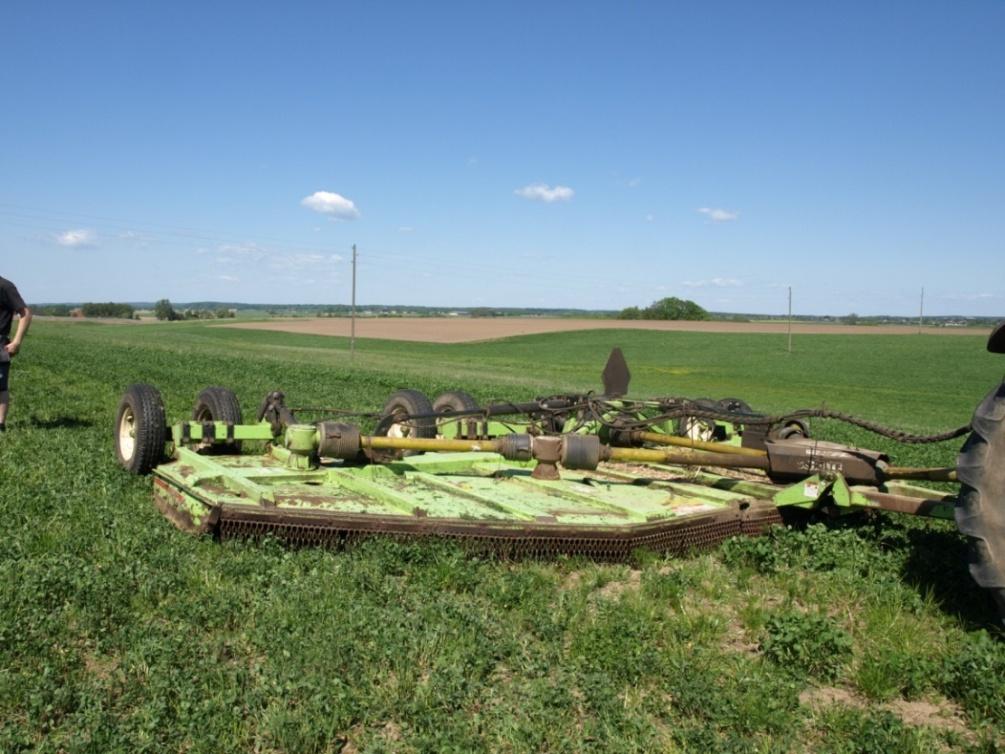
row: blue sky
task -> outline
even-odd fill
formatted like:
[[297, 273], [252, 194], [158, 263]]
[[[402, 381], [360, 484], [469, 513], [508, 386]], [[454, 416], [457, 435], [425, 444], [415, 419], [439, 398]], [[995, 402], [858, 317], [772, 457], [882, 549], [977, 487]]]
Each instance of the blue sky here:
[[677, 294], [722, 311], [781, 312], [791, 284], [797, 312], [916, 314], [921, 287], [931, 314], [1005, 315], [1005, 4], [1000, 2], [616, 3], [33, 3], [11, 0], [0, 15], [0, 274], [17, 282], [28, 301], [140, 300], [347, 303], [352, 243], [360, 248], [359, 299], [362, 303], [619, 308]]

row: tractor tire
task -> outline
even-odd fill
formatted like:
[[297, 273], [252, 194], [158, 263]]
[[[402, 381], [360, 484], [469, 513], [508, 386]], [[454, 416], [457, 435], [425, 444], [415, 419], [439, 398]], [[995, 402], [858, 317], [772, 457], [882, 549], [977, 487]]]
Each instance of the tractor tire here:
[[975, 411], [972, 421], [972, 432], [961, 449], [957, 462], [957, 473], [961, 486], [955, 514], [959, 531], [970, 538], [969, 569], [976, 583], [990, 592], [1005, 622], [1005, 381], [1000, 386], [988, 394]]
[[[200, 392], [193, 407], [192, 414], [192, 420], [198, 422], [213, 422], [220, 421], [235, 424], [243, 424], [243, 416], [241, 408], [235, 393], [228, 388], [220, 387], [207, 387]], [[204, 445], [203, 452], [215, 454], [239, 454], [241, 449], [240, 441], [232, 441], [228, 443], [215, 443]]]
[[164, 406], [160, 393], [152, 386], [145, 384], [134, 384], [129, 387], [120, 402], [116, 416], [114, 440], [118, 462], [126, 470], [137, 475], [147, 474], [163, 459], [167, 434]]

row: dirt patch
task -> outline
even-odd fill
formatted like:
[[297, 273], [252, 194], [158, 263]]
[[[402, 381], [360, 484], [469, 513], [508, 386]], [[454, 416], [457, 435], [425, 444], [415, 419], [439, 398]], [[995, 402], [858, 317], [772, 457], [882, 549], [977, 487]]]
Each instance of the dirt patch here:
[[[764, 333], [785, 334], [788, 328], [784, 322], [758, 322], [744, 323], [730, 322], [644, 321], [517, 317], [476, 319], [457, 317], [431, 318], [386, 318], [370, 317], [356, 319], [356, 337], [442, 343], [472, 342], [524, 335], [597, 329], [628, 329], [685, 332], [724, 333]], [[220, 327], [267, 330], [292, 333], [349, 337], [351, 326], [349, 318], [299, 318], [215, 325]], [[793, 334], [904, 335], [917, 333], [917, 328], [909, 326], [867, 326], [797, 323], [792, 326]], [[988, 336], [988, 330], [973, 328], [925, 328], [926, 334]]]
[[105, 657], [89, 654], [84, 657], [84, 668], [89, 674], [102, 681], [106, 681], [110, 679], [113, 673], [117, 670], [119, 663], [116, 658]]
[[822, 687], [820, 688], [809, 688], [802, 691], [799, 695], [800, 704], [815, 710], [823, 709], [836, 705], [861, 708], [866, 706], [866, 701], [848, 689], [833, 687]]
[[562, 590], [570, 591], [578, 588], [582, 580], [582, 574], [578, 571], [572, 571], [566, 575], [562, 582], [561, 587]]
[[627, 579], [614, 581], [610, 582], [604, 586], [595, 591], [595, 596], [600, 599], [611, 600], [616, 599], [626, 592], [635, 592], [640, 588], [641, 582], [641, 571], [635, 570], [630, 570]]
[[394, 722], [387, 722], [384, 726], [381, 735], [384, 740], [390, 742], [399, 742], [402, 738], [402, 731], [400, 726]]
[[834, 687], [806, 688], [799, 696], [800, 704], [816, 711], [837, 705], [857, 709], [879, 708], [890, 712], [897, 716], [905, 725], [930, 727], [939, 731], [955, 733], [969, 740], [973, 740], [973, 733], [967, 725], [962, 710], [947, 699], [909, 701], [901, 699], [882, 704], [870, 702], [849, 689]]
[[951, 703], [945, 700], [939, 702], [896, 700], [884, 706], [899, 717], [907, 725], [934, 727], [939, 730], [950, 731], [966, 736], [969, 732], [961, 710]]

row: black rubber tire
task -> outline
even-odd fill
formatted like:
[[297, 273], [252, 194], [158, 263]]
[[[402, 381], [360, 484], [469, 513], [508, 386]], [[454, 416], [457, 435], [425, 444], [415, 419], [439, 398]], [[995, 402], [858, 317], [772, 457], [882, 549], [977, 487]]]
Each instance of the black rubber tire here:
[[[437, 413], [448, 411], [474, 411], [480, 408], [476, 400], [467, 392], [460, 390], [456, 391], [449, 391], [442, 393], [435, 398], [432, 403], [433, 410]], [[469, 417], [438, 420], [437, 436], [441, 435], [439, 425], [460, 422], [462, 427], [469, 427], [473, 428], [478, 419], [474, 415]]]
[[717, 401], [717, 408], [722, 411], [729, 413], [753, 414], [754, 413], [749, 404], [742, 400], [737, 398], [726, 398]]
[[[224, 387], [213, 386], [205, 388], [199, 394], [192, 409], [192, 420], [199, 422], [212, 422], [219, 421], [239, 424], [243, 424], [243, 414], [238, 400], [234, 392]], [[240, 441], [208, 445], [204, 448], [204, 452], [211, 452], [215, 454], [239, 454], [241, 449]]]
[[[388, 436], [396, 423], [394, 419], [395, 415], [430, 415], [434, 413], [433, 407], [427, 396], [420, 391], [409, 389], [401, 389], [391, 394], [381, 410], [382, 417], [374, 431], [375, 435]], [[408, 437], [417, 438], [435, 438], [437, 433], [436, 422], [434, 416], [428, 419], [418, 420], [409, 428]], [[416, 455], [421, 451], [384, 450], [380, 451], [369, 450], [368, 454], [373, 461], [382, 462], [400, 459], [407, 456]]]
[[783, 440], [797, 438], [807, 438], [811, 437], [808, 425], [804, 422], [800, 420], [795, 420], [784, 424], [775, 426], [769, 433], [769, 438]]
[[[381, 410], [382, 418], [378, 430], [380, 434], [387, 435], [391, 423], [387, 420], [396, 415], [431, 415], [435, 413], [429, 398], [422, 392], [410, 389], [401, 389], [391, 394]], [[434, 416], [429, 418], [417, 420], [411, 423], [409, 437], [420, 438], [434, 438], [436, 434], [436, 424]]]
[[971, 539], [969, 551], [969, 570], [976, 583], [990, 592], [1005, 622], [1005, 381], [986, 396], [975, 412], [972, 421], [972, 432], [961, 449], [957, 462], [957, 473], [961, 486], [955, 513], [958, 530]]
[[119, 404], [114, 427], [114, 438], [117, 460], [123, 468], [136, 475], [145, 475], [163, 459], [167, 432], [163, 401], [158, 389], [146, 384], [134, 384], [127, 389]]
[[445, 392], [438, 395], [432, 403], [433, 412], [440, 413], [447, 411], [466, 411], [477, 410], [480, 408], [478, 403], [469, 393], [459, 390]]

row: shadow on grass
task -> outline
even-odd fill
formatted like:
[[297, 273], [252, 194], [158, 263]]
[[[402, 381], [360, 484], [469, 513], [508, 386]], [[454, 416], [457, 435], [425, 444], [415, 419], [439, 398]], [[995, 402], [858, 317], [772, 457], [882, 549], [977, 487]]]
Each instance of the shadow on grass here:
[[969, 571], [968, 541], [947, 523], [941, 529], [939, 523], [930, 528], [922, 518], [883, 514], [873, 515], [864, 511], [833, 518], [819, 512], [782, 509], [783, 520], [787, 526], [803, 530], [810, 524], [822, 524], [830, 529], [852, 529], [862, 537], [884, 548], [904, 550], [905, 559], [899, 570], [903, 582], [922, 594], [930, 594], [943, 612], [958, 619], [966, 630], [988, 629], [997, 632], [1002, 623], [991, 596], [974, 582]]
[[968, 568], [968, 546], [966, 540], [954, 532], [916, 529], [908, 532], [909, 554], [902, 571], [905, 582], [922, 591], [930, 592], [944, 611], [958, 618], [967, 630], [988, 629], [1001, 625], [990, 595], [973, 581]]
[[76, 417], [66, 416], [58, 416], [53, 418], [44, 419], [36, 417], [31, 417], [21, 424], [24, 428], [39, 429], [69, 429], [90, 428], [96, 426], [93, 421]]

